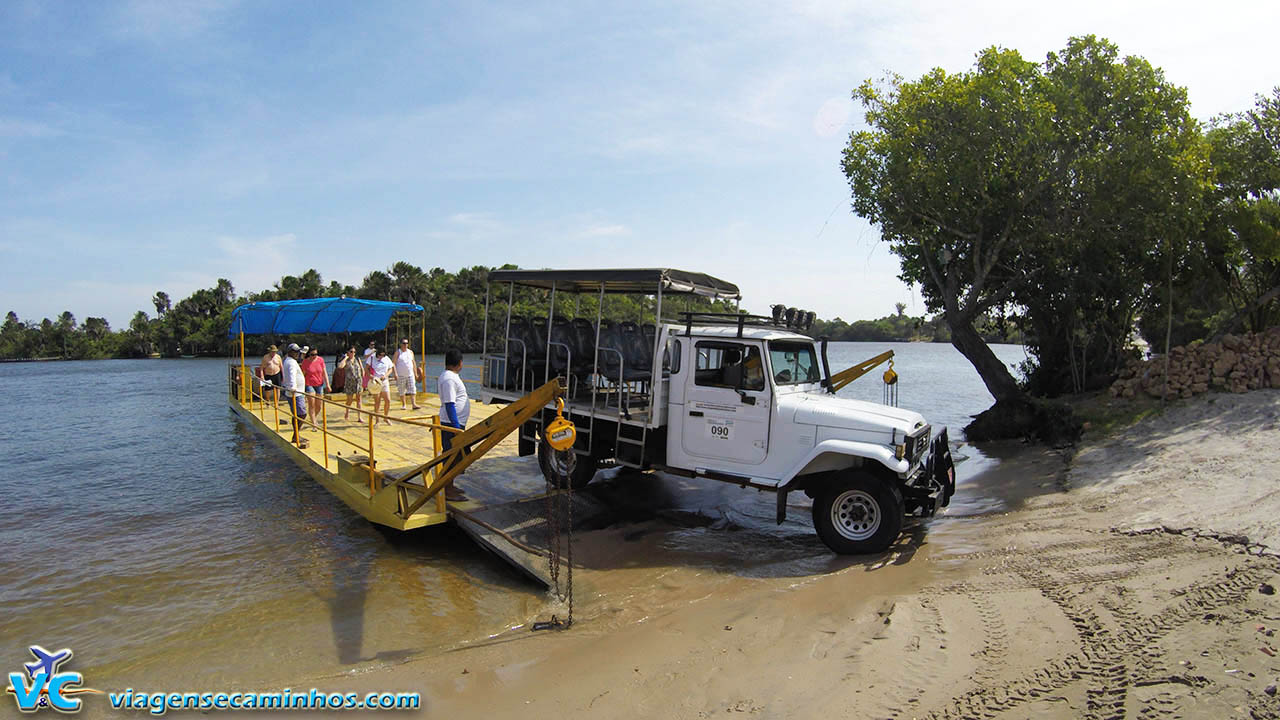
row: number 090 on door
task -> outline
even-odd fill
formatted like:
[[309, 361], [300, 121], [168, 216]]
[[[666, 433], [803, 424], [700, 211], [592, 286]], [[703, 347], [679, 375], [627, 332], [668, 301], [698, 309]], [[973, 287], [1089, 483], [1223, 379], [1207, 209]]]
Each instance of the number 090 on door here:
[[733, 431], [732, 421], [714, 420], [708, 420], [706, 427], [708, 439], [715, 440], [726, 441], [731, 439]]

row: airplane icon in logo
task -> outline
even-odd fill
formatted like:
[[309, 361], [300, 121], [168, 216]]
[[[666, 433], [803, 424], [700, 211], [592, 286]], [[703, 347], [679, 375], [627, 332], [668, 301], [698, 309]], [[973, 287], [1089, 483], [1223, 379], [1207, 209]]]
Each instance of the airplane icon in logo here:
[[71, 658], [72, 652], [68, 647], [57, 651], [51, 652], [37, 645], [28, 647], [33, 656], [37, 658], [37, 662], [23, 664], [33, 682], [39, 673], [44, 673], [46, 678], [52, 678], [57, 672], [58, 667]]

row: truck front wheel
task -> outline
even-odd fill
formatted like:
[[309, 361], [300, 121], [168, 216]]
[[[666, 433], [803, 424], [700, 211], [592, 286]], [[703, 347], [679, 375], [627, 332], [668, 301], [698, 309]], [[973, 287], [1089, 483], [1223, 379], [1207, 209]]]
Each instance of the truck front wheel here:
[[577, 456], [572, 449], [561, 451], [554, 450], [544, 438], [538, 444], [538, 458], [541, 471], [553, 486], [563, 489], [567, 486], [575, 490], [585, 487], [593, 478], [597, 469], [597, 464], [592, 456]]
[[865, 473], [856, 473], [843, 476], [821, 488], [815, 495], [812, 509], [814, 526], [819, 537], [830, 549], [839, 554], [867, 554], [883, 552], [896, 540], [901, 530], [905, 510], [902, 496], [896, 485]]

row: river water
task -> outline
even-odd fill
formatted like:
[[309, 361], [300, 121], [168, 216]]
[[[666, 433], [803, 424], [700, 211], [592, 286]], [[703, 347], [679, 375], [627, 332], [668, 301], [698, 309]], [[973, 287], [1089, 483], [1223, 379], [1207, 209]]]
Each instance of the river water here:
[[[18, 670], [30, 644], [73, 649], [86, 686], [111, 689], [271, 688], [328, 676], [363, 673], [384, 664], [478, 642], [524, 626], [548, 610], [547, 596], [448, 526], [401, 535], [374, 527], [344, 505], [228, 410], [225, 397], [226, 359], [57, 362], [0, 365], [1, 445], [7, 451], [0, 486], [7, 501], [0, 525], [0, 654], [6, 672]], [[774, 497], [710, 482], [692, 489], [686, 481], [611, 471], [600, 475], [590, 488], [601, 499], [627, 508], [615, 521], [664, 528], [662, 556], [645, 559], [650, 566], [672, 563], [717, 571], [802, 574], [831, 560], [812, 532], [807, 513], [795, 512], [782, 528], [772, 525]], [[948, 344], [832, 343], [830, 354], [833, 371], [893, 348], [902, 407], [921, 410], [935, 427], [947, 424], [956, 440], [969, 416], [989, 407], [991, 399], [972, 367]], [[578, 612], [590, 617], [592, 598], [625, 597], [627, 591], [599, 572], [578, 597]], [[989, 461], [969, 447], [959, 449], [961, 486], [954, 509], [967, 507], [963, 480]], [[877, 402], [882, 398], [879, 367], [841, 393]], [[1024, 359], [1021, 346], [993, 346], [998, 356], [1011, 365]]]

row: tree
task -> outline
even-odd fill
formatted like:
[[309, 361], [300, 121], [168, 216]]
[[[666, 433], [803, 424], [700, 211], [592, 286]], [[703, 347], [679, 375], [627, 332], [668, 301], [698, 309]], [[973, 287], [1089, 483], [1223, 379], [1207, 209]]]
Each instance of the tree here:
[[903, 281], [919, 284], [928, 309], [943, 312], [954, 346], [972, 362], [996, 401], [1025, 402], [1017, 382], [984, 342], [975, 325], [984, 314], [1021, 308], [1019, 320], [1034, 358], [1030, 388], [1045, 396], [1078, 389], [1119, 366], [1138, 302], [1156, 280], [1161, 259], [1172, 258], [1196, 226], [1207, 167], [1197, 125], [1190, 116], [1184, 91], [1165, 82], [1162, 73], [1140, 58], [1119, 58], [1115, 45], [1092, 37], [1072, 38], [1061, 53], [1051, 53], [1042, 65], [1025, 61], [1017, 52], [992, 48], [979, 53], [973, 71], [953, 75], [937, 68], [913, 83], [894, 76], [883, 89], [867, 82], [854, 94], [866, 106], [869, 129], [853, 133], [843, 155], [855, 212], [875, 222], [901, 262]]
[[154, 296], [152, 301], [158, 317], [163, 317], [171, 308], [171, 303], [169, 295], [165, 292], [159, 290]]
[[69, 357], [68, 352], [68, 341], [71, 335], [75, 330], [77, 324], [74, 315], [69, 311], [64, 311], [59, 317], [57, 325], [57, 334], [60, 344], [63, 358]]
[[1043, 203], [1049, 184], [1045, 154], [1052, 131], [1052, 106], [1038, 95], [1039, 68], [1013, 51], [992, 48], [979, 54], [975, 71], [953, 75], [937, 68], [913, 83], [894, 76], [885, 89], [866, 82], [854, 93], [867, 109], [866, 120], [871, 129], [852, 133], [842, 164], [851, 186], [854, 212], [880, 226], [881, 235], [902, 262], [901, 280], [920, 285], [927, 308], [944, 313], [954, 346], [972, 363], [996, 401], [1020, 398], [1022, 393], [1010, 372], [984, 343], [973, 325], [978, 315], [1007, 302], [1020, 286], [1031, 281], [1018, 267], [1019, 254], [1039, 236], [1034, 208]]
[[1255, 107], [1248, 112], [1219, 118], [1209, 135], [1217, 181], [1215, 197], [1218, 225], [1210, 228], [1220, 241], [1221, 260], [1214, 264], [1223, 277], [1234, 313], [1219, 329], [1227, 333], [1244, 324], [1254, 332], [1280, 321], [1280, 86], [1268, 96], [1258, 96]]
[[1053, 180], [1044, 210], [1044, 242], [1023, 262], [1039, 273], [1035, 287], [1015, 294], [1034, 360], [1027, 383], [1034, 394], [1051, 395], [1106, 387], [1128, 358], [1127, 341], [1144, 298], [1154, 293], [1168, 293], [1168, 275], [1183, 259], [1204, 218], [1204, 199], [1212, 175], [1200, 126], [1191, 116], [1185, 90], [1168, 83], [1160, 70], [1141, 58], [1121, 57], [1115, 45], [1091, 36], [1072, 39], [1061, 53], [1050, 53], [1044, 64], [1043, 94], [1054, 106], [1054, 130], [1048, 167]]
[[150, 319], [144, 311], [138, 311], [131, 321], [129, 331], [132, 341], [132, 347], [136, 354], [145, 357], [151, 353], [151, 326]]

